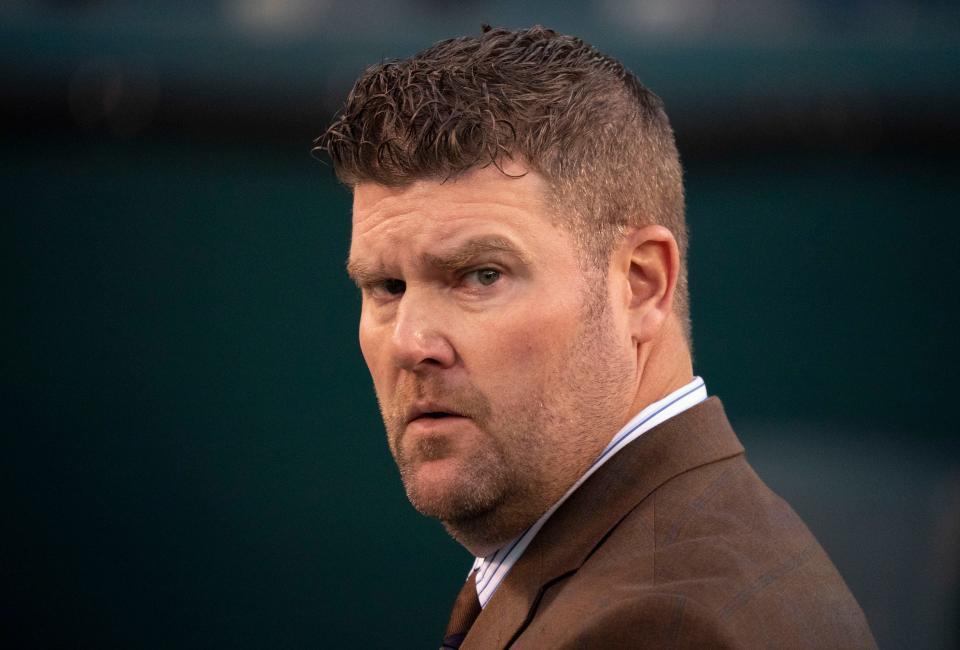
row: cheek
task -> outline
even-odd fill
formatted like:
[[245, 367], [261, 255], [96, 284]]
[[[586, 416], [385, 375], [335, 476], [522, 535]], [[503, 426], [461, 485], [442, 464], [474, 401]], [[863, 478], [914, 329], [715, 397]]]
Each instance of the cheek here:
[[373, 343], [374, 339], [370, 335], [368, 331], [361, 320], [361, 324], [359, 328], [358, 340], [362, 356], [372, 374], [374, 365], [374, 347]]
[[534, 389], [561, 367], [578, 328], [575, 310], [564, 309], [552, 311], [536, 310], [532, 313], [510, 318], [500, 318], [491, 326], [490, 335], [484, 338], [484, 344], [477, 349], [479, 359], [492, 384], [510, 390]]
[[361, 319], [358, 336], [360, 350], [378, 393], [382, 394], [383, 389], [388, 377], [388, 370], [391, 364], [386, 356], [387, 351], [382, 337]]

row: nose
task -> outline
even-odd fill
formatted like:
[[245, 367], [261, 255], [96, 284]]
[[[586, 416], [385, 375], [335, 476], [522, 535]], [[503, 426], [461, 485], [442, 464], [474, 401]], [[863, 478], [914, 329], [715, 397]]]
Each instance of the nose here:
[[396, 314], [392, 336], [393, 352], [396, 365], [400, 368], [414, 372], [423, 372], [431, 369], [452, 367], [457, 356], [446, 331], [447, 314], [444, 309], [426, 296], [418, 295], [409, 289], [401, 299]]

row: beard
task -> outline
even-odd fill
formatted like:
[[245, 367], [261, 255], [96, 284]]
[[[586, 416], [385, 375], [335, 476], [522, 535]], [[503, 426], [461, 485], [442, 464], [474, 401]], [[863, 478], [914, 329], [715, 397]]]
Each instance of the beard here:
[[[469, 548], [496, 548], [533, 524], [589, 466], [622, 423], [622, 395], [629, 373], [628, 364], [614, 353], [616, 346], [610, 316], [604, 302], [593, 299], [584, 307], [581, 325], [565, 349], [557, 351], [552, 362], [534, 376], [524, 375], [508, 390], [500, 389], [494, 400], [473, 384], [448, 385], [440, 374], [407, 377], [388, 398], [378, 395], [392, 453], [398, 466], [408, 499], [420, 513], [440, 520], [451, 535]], [[421, 437], [406, 439], [406, 407], [418, 399], [439, 399], [446, 408], [470, 419], [479, 433], [458, 460], [457, 469], [439, 486], [424, 480], [420, 473], [423, 463], [453, 457], [459, 449], [449, 437]], [[597, 431], [607, 436], [598, 446]]]
[[[412, 377], [410, 382], [400, 386], [392, 398], [392, 406], [387, 408], [382, 397], [380, 403], [391, 449], [409, 501], [423, 515], [438, 519], [450, 530], [486, 526], [486, 520], [519, 493], [529, 491], [529, 469], [527, 463], [509, 452], [508, 447], [536, 448], [544, 444], [542, 428], [524, 426], [523, 422], [506, 423], [495, 415], [489, 398], [472, 383], [453, 387], [434, 376]], [[456, 444], [447, 437], [420, 437], [410, 440], [406, 435], [405, 406], [418, 399], [440, 399], [447, 409], [470, 419], [480, 436], [459, 463], [456, 473], [439, 489], [426, 483], [419, 474], [422, 463], [450, 458], [457, 452]], [[509, 414], [526, 405], [508, 404], [498, 411]]]

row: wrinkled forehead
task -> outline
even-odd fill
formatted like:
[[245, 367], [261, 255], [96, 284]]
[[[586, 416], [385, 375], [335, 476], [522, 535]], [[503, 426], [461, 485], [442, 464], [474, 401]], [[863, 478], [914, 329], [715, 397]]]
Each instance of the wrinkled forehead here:
[[349, 269], [372, 269], [403, 266], [441, 257], [448, 261], [436, 267], [455, 267], [457, 261], [488, 255], [506, 254], [525, 263], [536, 262], [550, 256], [574, 256], [573, 242], [568, 233], [557, 230], [544, 197], [545, 181], [536, 173], [508, 175], [495, 168], [486, 168], [450, 181], [421, 181], [401, 187], [391, 187], [370, 183], [361, 183], [354, 187], [353, 225]]
[[353, 189], [353, 209], [352, 234], [354, 240], [383, 232], [391, 232], [402, 226], [408, 234], [439, 229], [450, 231], [481, 220], [523, 223], [528, 220], [535, 227], [539, 220], [548, 216], [545, 181], [540, 175], [516, 164], [503, 168], [491, 166], [477, 169], [452, 179], [424, 179], [400, 186], [386, 186], [371, 182], [358, 183]]

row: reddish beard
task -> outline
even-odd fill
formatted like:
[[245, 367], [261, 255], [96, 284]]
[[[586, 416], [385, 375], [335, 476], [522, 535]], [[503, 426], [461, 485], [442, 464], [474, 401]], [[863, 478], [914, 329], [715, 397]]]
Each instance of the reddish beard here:
[[[473, 384], [451, 387], [436, 379], [414, 377], [412, 381], [399, 385], [388, 406], [381, 397], [381, 405], [391, 450], [398, 467], [408, 498], [413, 506], [424, 515], [440, 519], [444, 524], [473, 518], [497, 507], [512, 482], [497, 435], [490, 400]], [[443, 409], [469, 419], [484, 438], [474, 441], [475, 446], [473, 455], [460, 459], [460, 469], [442, 491], [424, 490], [417, 474], [423, 463], [451, 457], [459, 446], [457, 442], [442, 436], [418, 436], [410, 439], [406, 435], [409, 408], [416, 401], [430, 401], [442, 405]]]
[[403, 445], [407, 428], [407, 416], [410, 407], [414, 402], [423, 400], [432, 401], [442, 404], [445, 410], [470, 419], [480, 430], [485, 430], [489, 423], [491, 412], [490, 400], [477, 388], [471, 384], [454, 387], [448, 386], [441, 381], [432, 377], [424, 378], [414, 377], [412, 381], [399, 384], [388, 406], [381, 397], [381, 410], [388, 434], [391, 450], [402, 473], [405, 464], [414, 458], [429, 460], [442, 457], [444, 451], [449, 448], [449, 443], [442, 439], [430, 439], [418, 440], [414, 449], [405, 449]]

